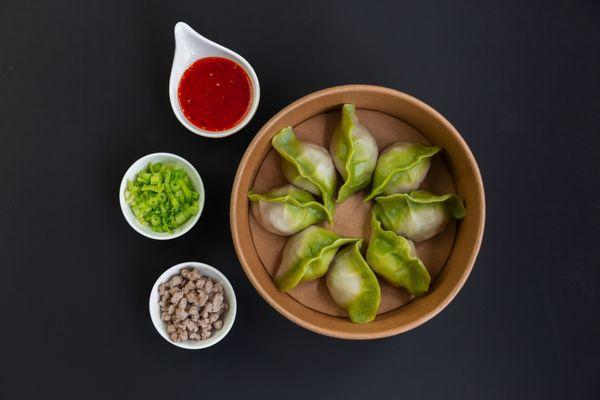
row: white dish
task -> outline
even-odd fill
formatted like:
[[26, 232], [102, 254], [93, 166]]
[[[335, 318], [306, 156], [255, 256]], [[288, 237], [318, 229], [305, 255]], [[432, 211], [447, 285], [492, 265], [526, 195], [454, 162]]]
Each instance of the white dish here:
[[[199, 219], [203, 209], [205, 198], [205, 192], [202, 180], [197, 170], [188, 161], [181, 157], [174, 154], [161, 152], [147, 155], [139, 159], [129, 167], [122, 179], [119, 190], [119, 200], [122, 212], [125, 218], [131, 227], [139, 233], [149, 238], [160, 240], [174, 239], [186, 233], [196, 224]], [[143, 225], [138, 221], [131, 208], [127, 203], [125, 197], [125, 191], [127, 187], [127, 182], [135, 179], [138, 173], [145, 168], [150, 163], [154, 164], [159, 162], [182, 166], [186, 170], [195, 190], [199, 195], [198, 204], [199, 210], [197, 214], [184, 223], [184, 225], [176, 229], [173, 233], [159, 232], [155, 232], [148, 226]]]
[[[157, 280], [154, 285], [150, 294], [149, 305], [150, 316], [155, 327], [158, 332], [165, 340], [174, 345], [186, 349], [196, 350], [209, 347], [221, 341], [228, 333], [233, 325], [235, 319], [237, 306], [235, 294], [232, 286], [228, 279], [217, 269], [204, 263], [196, 262], [184, 262], [167, 269]], [[167, 324], [160, 317], [160, 312], [158, 286], [180, 272], [181, 268], [191, 267], [197, 268], [202, 275], [210, 278], [218, 283], [222, 283], [225, 293], [225, 301], [230, 305], [223, 318], [223, 325], [222, 329], [215, 331], [213, 335], [207, 339], [199, 341], [194, 341], [190, 340], [182, 342], [173, 342], [169, 337], [166, 330]]]
[[[175, 51], [169, 83], [169, 97], [173, 111], [180, 122], [189, 130], [198, 135], [211, 138], [221, 138], [234, 134], [243, 128], [254, 116], [260, 100], [260, 90], [258, 78], [253, 68], [243, 57], [231, 50], [211, 41], [199, 34], [184, 22], [178, 22], [174, 27], [175, 41]], [[188, 121], [181, 110], [178, 98], [178, 88], [180, 80], [183, 74], [194, 61], [207, 57], [223, 57], [231, 60], [242, 66], [252, 82], [252, 102], [246, 115], [240, 123], [228, 130], [217, 132], [207, 131], [199, 128]]]

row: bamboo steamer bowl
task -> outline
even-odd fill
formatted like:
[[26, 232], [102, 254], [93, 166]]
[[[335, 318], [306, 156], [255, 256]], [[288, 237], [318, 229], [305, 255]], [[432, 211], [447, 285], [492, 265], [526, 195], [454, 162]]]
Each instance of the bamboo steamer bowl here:
[[[276, 310], [291, 321], [314, 332], [333, 337], [348, 339], [372, 339], [386, 337], [406, 332], [424, 323], [435, 316], [449, 304], [464, 284], [474, 265], [483, 237], [485, 217], [485, 201], [482, 179], [475, 159], [468, 146], [454, 127], [434, 109], [413, 97], [393, 89], [367, 85], [348, 85], [329, 88], [307, 95], [286, 107], [274, 116], [262, 127], [248, 147], [238, 167], [231, 195], [230, 220], [233, 241], [239, 259], [246, 275], [259, 294]], [[257, 251], [252, 232], [250, 206], [247, 194], [252, 187], [264, 159], [271, 150], [271, 138], [282, 128], [288, 125], [294, 127], [315, 116], [338, 109], [345, 103], [354, 103], [357, 109], [376, 111], [396, 118], [413, 127], [431, 143], [442, 148], [444, 160], [451, 174], [456, 191], [464, 200], [468, 211], [466, 217], [456, 224], [456, 229], [447, 260], [432, 283], [427, 295], [410, 301], [400, 307], [378, 315], [373, 322], [361, 325], [351, 323], [348, 318], [327, 314], [306, 305], [289, 295], [278, 290]]]

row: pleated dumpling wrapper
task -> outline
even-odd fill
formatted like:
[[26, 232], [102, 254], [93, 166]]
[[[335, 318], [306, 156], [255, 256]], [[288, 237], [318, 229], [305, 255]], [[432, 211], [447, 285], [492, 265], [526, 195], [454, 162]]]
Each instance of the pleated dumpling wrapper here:
[[403, 287], [415, 296], [422, 296], [428, 291], [431, 279], [427, 269], [422, 262], [417, 256], [414, 244], [409, 240], [391, 231], [383, 230], [378, 217], [381, 211], [379, 205], [375, 205], [372, 214], [372, 231], [370, 240], [366, 255], [366, 259], [370, 267], [380, 276], [395, 287]]
[[328, 217], [327, 211], [322, 204], [316, 201], [311, 193], [289, 184], [272, 189], [264, 193], [260, 194], [250, 191], [248, 198], [253, 202], [252, 207], [252, 212], [255, 218], [266, 230], [279, 235], [285, 236], [289, 236], [299, 232], [309, 226], [324, 220]]
[[340, 247], [358, 240], [358, 238], [343, 238], [336, 234], [324, 228], [312, 225], [295, 235], [289, 238], [283, 250], [281, 263], [278, 269], [274, 280], [279, 290], [285, 292], [295, 287], [300, 283], [307, 282], [320, 278], [326, 273], [332, 260]]
[[364, 259], [360, 251], [362, 239], [354, 243], [349, 245], [338, 253], [334, 259], [327, 274], [326, 283], [330, 293], [335, 302], [343, 308], [347, 310], [349, 317], [352, 322], [361, 324], [370, 322], [375, 318], [381, 299], [381, 290], [377, 278], [369, 266]]
[[375, 200], [380, 208], [381, 212], [379, 217], [384, 228], [417, 242], [429, 239], [441, 232], [445, 227], [451, 218], [462, 219], [467, 213], [460, 197], [454, 194], [435, 195], [427, 191], [420, 190], [405, 194], [397, 194], [388, 196], [378, 197]]
[[298, 140], [295, 135], [291, 127], [285, 127], [272, 138], [272, 145], [282, 157], [282, 169], [285, 176], [288, 181], [298, 187], [318, 196], [322, 197], [324, 205], [328, 212], [328, 219], [331, 223], [333, 219], [334, 203], [333, 198], [337, 180], [336, 171], [331, 157], [328, 151], [321, 146], [308, 142]]
[[401, 141], [393, 144], [383, 151], [379, 157], [374, 173], [371, 192], [365, 200], [369, 200], [377, 196], [408, 192], [418, 189], [428, 173], [431, 163], [431, 157], [440, 151], [439, 147], [433, 146], [429, 147], [416, 143]]
[[377, 143], [369, 131], [359, 121], [357, 117], [354, 104], [345, 104], [342, 108], [341, 120], [335, 129], [332, 138], [330, 146], [330, 151], [336, 168], [344, 180], [344, 184], [339, 189], [337, 198], [337, 202], [341, 203], [354, 193], [366, 188], [370, 185], [372, 176], [376, 165], [379, 151]]

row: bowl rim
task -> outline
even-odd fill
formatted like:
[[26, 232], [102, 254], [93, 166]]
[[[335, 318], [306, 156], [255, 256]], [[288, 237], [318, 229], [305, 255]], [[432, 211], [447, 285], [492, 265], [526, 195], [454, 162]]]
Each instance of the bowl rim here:
[[[237, 302], [235, 292], [231, 283], [223, 273], [216, 268], [206, 263], [193, 261], [189, 261], [180, 263], [169, 268], [160, 275], [155, 282], [150, 293], [149, 300], [149, 311], [150, 317], [155, 328], [162, 338], [172, 345], [189, 350], [197, 350], [210, 347], [221, 341], [230, 331], [235, 321], [237, 310]], [[196, 343], [191, 341], [179, 342], [174, 342], [167, 336], [165, 324], [160, 318], [160, 308], [158, 304], [158, 287], [161, 283], [166, 281], [172, 276], [183, 268], [191, 266], [198, 269], [202, 272], [209, 271], [219, 278], [212, 278], [224, 284], [226, 294], [229, 307], [227, 311], [222, 329], [217, 331], [214, 335], [209, 338]]]
[[[474, 156], [465, 141], [451, 123], [429, 105], [407, 94], [394, 89], [373, 85], [353, 84], [328, 88], [306, 95], [285, 107], [264, 124], [247, 148], [238, 166], [232, 189], [230, 205], [230, 225], [235, 249], [245, 274], [259, 294], [277, 311], [285, 317], [300, 326], [320, 334], [345, 339], [374, 339], [396, 335], [411, 330], [433, 318], [451, 302], [463, 286], [472, 269], [481, 246], [485, 222], [485, 195], [480, 171]], [[256, 172], [245, 166], [268, 132], [274, 129], [276, 124], [285, 116], [302, 107], [310, 106], [313, 101], [329, 97], [341, 97], [349, 92], [362, 92], [395, 97], [401, 101], [409, 103], [443, 126], [464, 153], [472, 175], [477, 203], [476, 211], [479, 218], [474, 221], [473, 229], [475, 237], [464, 269], [459, 275], [456, 282], [438, 303], [427, 305], [429, 310], [413, 319], [375, 331], [368, 330], [348, 331], [332, 326], [328, 323], [339, 319], [339, 317], [331, 317], [308, 308], [287, 295], [272, 294], [262, 285], [258, 274], [250, 265], [249, 256], [243, 252], [242, 237], [238, 223], [242, 207], [247, 206], [244, 196], [239, 195], [243, 181], [249, 173], [255, 176]], [[386, 319], [392, 314], [421, 300], [417, 299], [398, 309], [380, 315], [379, 318]], [[302, 318], [298, 314], [305, 311], [314, 313], [314, 319], [320, 319], [319, 322]], [[280, 296], [287, 296], [291, 301], [285, 300]], [[283, 306], [280, 301], [288, 303]], [[428, 299], [425, 295], [422, 299]]]
[[[167, 240], [174, 239], [183, 235], [193, 228], [199, 220], [204, 208], [205, 200], [205, 191], [203, 182], [200, 175], [194, 166], [188, 161], [182, 157], [172, 153], [164, 152], [151, 153], [141, 157], [131, 164], [124, 174], [119, 189], [119, 201], [121, 210], [125, 219], [132, 228], [140, 234], [146, 237], [157, 240]], [[134, 171], [137, 164], [146, 164], [159, 157], [163, 157], [171, 159], [185, 167], [186, 171], [194, 176], [199, 183], [197, 190], [199, 195], [199, 211], [194, 217], [186, 222], [182, 227], [178, 228], [172, 233], [156, 232], [144, 229], [133, 213], [130, 206], [126, 203], [125, 196], [125, 190], [127, 186], [128, 176], [133, 173], [137, 174], [140, 170]]]

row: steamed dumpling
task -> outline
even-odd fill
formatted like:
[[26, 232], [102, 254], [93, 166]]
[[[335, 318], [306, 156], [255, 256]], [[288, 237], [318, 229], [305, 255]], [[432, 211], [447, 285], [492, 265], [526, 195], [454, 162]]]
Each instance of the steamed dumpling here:
[[378, 147], [376, 142], [372, 135], [364, 126], [360, 124], [356, 115], [354, 104], [345, 104], [342, 109], [342, 114], [340, 122], [335, 129], [331, 140], [330, 149], [335, 166], [344, 180], [344, 184], [339, 188], [337, 199], [339, 204], [352, 194], [369, 186], [377, 162], [378, 152]]
[[287, 236], [294, 234], [313, 224], [327, 219], [328, 214], [324, 206], [314, 200], [314, 197], [307, 191], [297, 188], [290, 184], [288, 184], [260, 194], [251, 191], [248, 195], [249, 199], [253, 202], [252, 207], [252, 212], [256, 220], [267, 230], [278, 235]]
[[333, 162], [329, 153], [326, 149], [313, 143], [301, 141], [297, 139], [291, 127], [286, 127], [276, 134], [272, 140], [272, 145], [282, 157], [282, 167], [284, 175], [288, 181], [296, 186], [322, 197], [325, 208], [328, 210], [330, 223], [332, 219], [334, 206], [333, 198], [337, 180], [336, 171]]
[[337, 304], [346, 309], [352, 322], [357, 323], [366, 323], [371, 321], [375, 318], [381, 299], [381, 292], [379, 284], [375, 275], [363, 258], [360, 252], [362, 241], [361, 239], [343, 249], [334, 259], [327, 274], [326, 281], [327, 286], [332, 297]]
[[431, 157], [441, 150], [436, 146], [429, 147], [416, 143], [401, 141], [393, 144], [383, 151], [378, 159], [373, 178], [372, 189], [366, 201], [380, 195], [388, 195], [398, 193], [404, 193], [418, 189], [420, 185], [425, 178], [429, 170], [431, 162]]
[[426, 191], [414, 191], [407, 194], [398, 194], [376, 198], [377, 206], [381, 208], [380, 219], [384, 228], [418, 242], [429, 239], [443, 230], [451, 218], [462, 219], [466, 214], [466, 210], [459, 196], [454, 194], [436, 195]]
[[275, 282], [279, 290], [283, 292], [290, 290], [300, 283], [314, 280], [319, 278], [327, 272], [329, 265], [340, 247], [346, 244], [354, 242], [358, 240], [357, 238], [343, 238], [333, 232], [323, 228], [315, 226], [311, 226], [290, 238], [286, 244], [282, 254], [282, 260], [275, 277]]
[[422, 262], [417, 256], [414, 244], [409, 240], [390, 231], [382, 230], [381, 223], [377, 218], [379, 205], [375, 205], [372, 216], [372, 231], [370, 240], [366, 255], [366, 259], [370, 267], [380, 276], [395, 287], [403, 287], [416, 296], [421, 296], [427, 292], [430, 284], [431, 279], [427, 269]]

